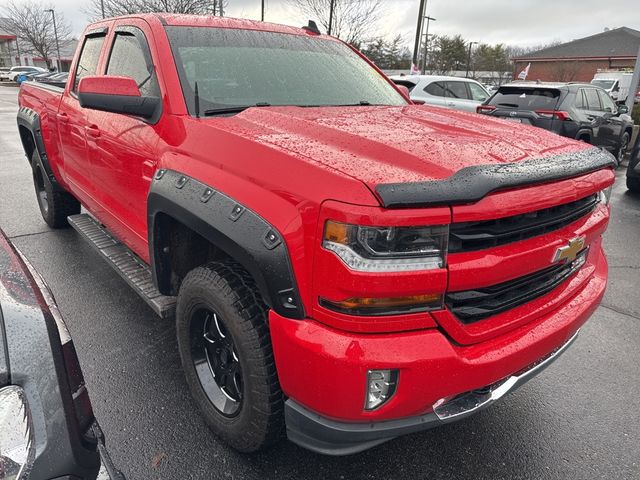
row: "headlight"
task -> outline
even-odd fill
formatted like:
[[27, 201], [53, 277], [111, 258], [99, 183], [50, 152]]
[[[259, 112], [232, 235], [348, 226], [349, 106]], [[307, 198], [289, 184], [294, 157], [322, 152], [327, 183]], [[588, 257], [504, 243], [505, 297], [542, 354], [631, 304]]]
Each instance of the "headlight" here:
[[612, 192], [613, 185], [612, 185], [607, 188], [598, 192], [599, 197], [599, 201], [605, 205], [609, 205]]
[[34, 460], [35, 450], [31, 417], [24, 391], [15, 385], [0, 389], [0, 480], [21, 480], [27, 478], [30, 469]]
[[333, 252], [352, 270], [367, 272], [414, 271], [444, 268], [446, 261], [446, 253], [449, 231], [448, 226], [410, 227], [366, 227], [327, 221], [324, 232], [323, 247]]

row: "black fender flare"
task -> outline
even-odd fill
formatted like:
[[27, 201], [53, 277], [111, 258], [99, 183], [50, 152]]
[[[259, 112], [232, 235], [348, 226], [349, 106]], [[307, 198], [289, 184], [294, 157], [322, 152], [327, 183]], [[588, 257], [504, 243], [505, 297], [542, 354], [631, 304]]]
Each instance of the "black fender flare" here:
[[578, 140], [581, 136], [587, 134], [590, 140], [590, 142], [593, 138], [593, 131], [590, 129], [586, 128], [582, 128], [580, 129], [579, 129], [575, 136], [575, 139]]
[[[42, 136], [40, 116], [36, 111], [26, 107], [20, 107], [17, 116], [17, 123], [20, 130], [20, 127], [25, 129], [30, 133], [33, 144], [33, 148], [38, 153], [40, 164], [49, 180], [54, 190], [64, 190], [58, 183], [51, 168]], [[29, 151], [31, 148], [28, 141], [20, 131], [20, 136], [24, 151], [30, 164], [32, 159]]]
[[290, 318], [304, 319], [304, 312], [286, 244], [281, 233], [260, 216], [237, 201], [209, 186], [177, 171], [161, 169], [154, 176], [147, 199], [149, 249], [154, 282], [160, 292], [166, 293], [170, 288], [170, 266], [167, 253], [161, 246], [164, 242], [157, 220], [160, 214], [168, 215], [204, 238], [238, 262], [253, 276], [265, 302], [280, 315]]

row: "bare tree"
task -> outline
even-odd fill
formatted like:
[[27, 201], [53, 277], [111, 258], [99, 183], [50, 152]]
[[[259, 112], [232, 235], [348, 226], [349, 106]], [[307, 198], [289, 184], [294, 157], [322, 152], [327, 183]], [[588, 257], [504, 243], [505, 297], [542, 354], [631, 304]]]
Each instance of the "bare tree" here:
[[[2, 8], [2, 13], [6, 18], [4, 25], [7, 30], [17, 37], [18, 46], [21, 54], [37, 55], [45, 60], [48, 67], [51, 67], [51, 57], [56, 55], [56, 36], [54, 30], [53, 18], [49, 9], [54, 7], [30, 0], [10, 0], [8, 4]], [[71, 26], [64, 18], [61, 12], [56, 12], [56, 20], [57, 34], [60, 47], [64, 48], [71, 40]]]
[[[358, 45], [367, 39], [367, 33], [373, 31], [376, 25], [381, 18], [385, 0], [334, 0], [334, 7], [331, 34], [353, 45]], [[330, 0], [286, 0], [289, 4], [323, 26], [325, 30], [329, 29]], [[374, 33], [371, 37], [378, 37]]]
[[228, 0], [90, 0], [85, 10], [89, 17], [94, 20], [102, 18], [102, 7], [104, 7], [104, 15], [106, 18], [110, 17], [140, 13], [164, 12], [186, 14], [211, 15], [223, 16], [228, 6]]

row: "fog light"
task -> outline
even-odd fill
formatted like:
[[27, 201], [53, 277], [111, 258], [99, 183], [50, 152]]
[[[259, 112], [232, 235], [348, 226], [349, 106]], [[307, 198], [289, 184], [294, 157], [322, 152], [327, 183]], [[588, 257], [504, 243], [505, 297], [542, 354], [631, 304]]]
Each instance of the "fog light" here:
[[365, 410], [373, 410], [379, 407], [388, 401], [395, 393], [398, 381], [398, 370], [369, 370], [367, 374], [367, 394], [365, 404]]
[[28, 476], [35, 454], [35, 447], [31, 417], [24, 391], [15, 385], [0, 389], [0, 479], [22, 480]]

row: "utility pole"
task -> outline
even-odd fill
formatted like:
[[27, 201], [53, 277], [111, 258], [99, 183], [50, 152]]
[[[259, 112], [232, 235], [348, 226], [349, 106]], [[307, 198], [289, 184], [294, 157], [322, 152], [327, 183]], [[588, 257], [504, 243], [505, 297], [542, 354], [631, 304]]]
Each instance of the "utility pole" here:
[[105, 18], [104, 1], [105, 0], [101, 0], [101, 12], [103, 20]]
[[56, 43], [57, 54], [58, 72], [62, 72], [62, 67], [60, 53], [58, 36], [57, 31], [57, 29], [55, 17], [55, 13], [54, 9], [46, 9], [45, 11], [51, 12], [53, 20], [54, 32], [55, 39]]
[[470, 69], [471, 57], [472, 46], [475, 44], [478, 44], [478, 42], [469, 42], [468, 54], [467, 63], [467, 67], [466, 71], [465, 78], [468, 78], [469, 73]]
[[640, 49], [639, 49], [633, 74], [631, 84], [629, 88], [629, 93], [626, 101], [626, 105], [628, 108], [630, 114], [633, 110], [636, 93], [640, 90]]
[[420, 0], [420, 4], [419, 8], [417, 24], [416, 31], [416, 36], [413, 54], [412, 61], [412, 67], [414, 64], [417, 68], [422, 36], [422, 29], [425, 7], [426, 9], [426, 0]]
[[221, 17], [224, 17], [224, 12], [223, 7], [224, 9], [223, 4], [224, 0], [219, 0], [219, 12]]
[[335, 5], [335, 0], [330, 0], [329, 10], [329, 14], [328, 35], [331, 35], [332, 33], [333, 20]]
[[423, 54], [423, 58], [422, 67], [421, 71], [423, 75], [426, 73], [428, 49], [429, 35], [429, 29], [430, 21], [436, 21], [436, 19], [429, 16], [424, 17], [427, 21], [426, 27], [425, 42]]
[[261, 21], [263, 21], [264, 23], [265, 15], [265, 0], [262, 0], [261, 5]]

